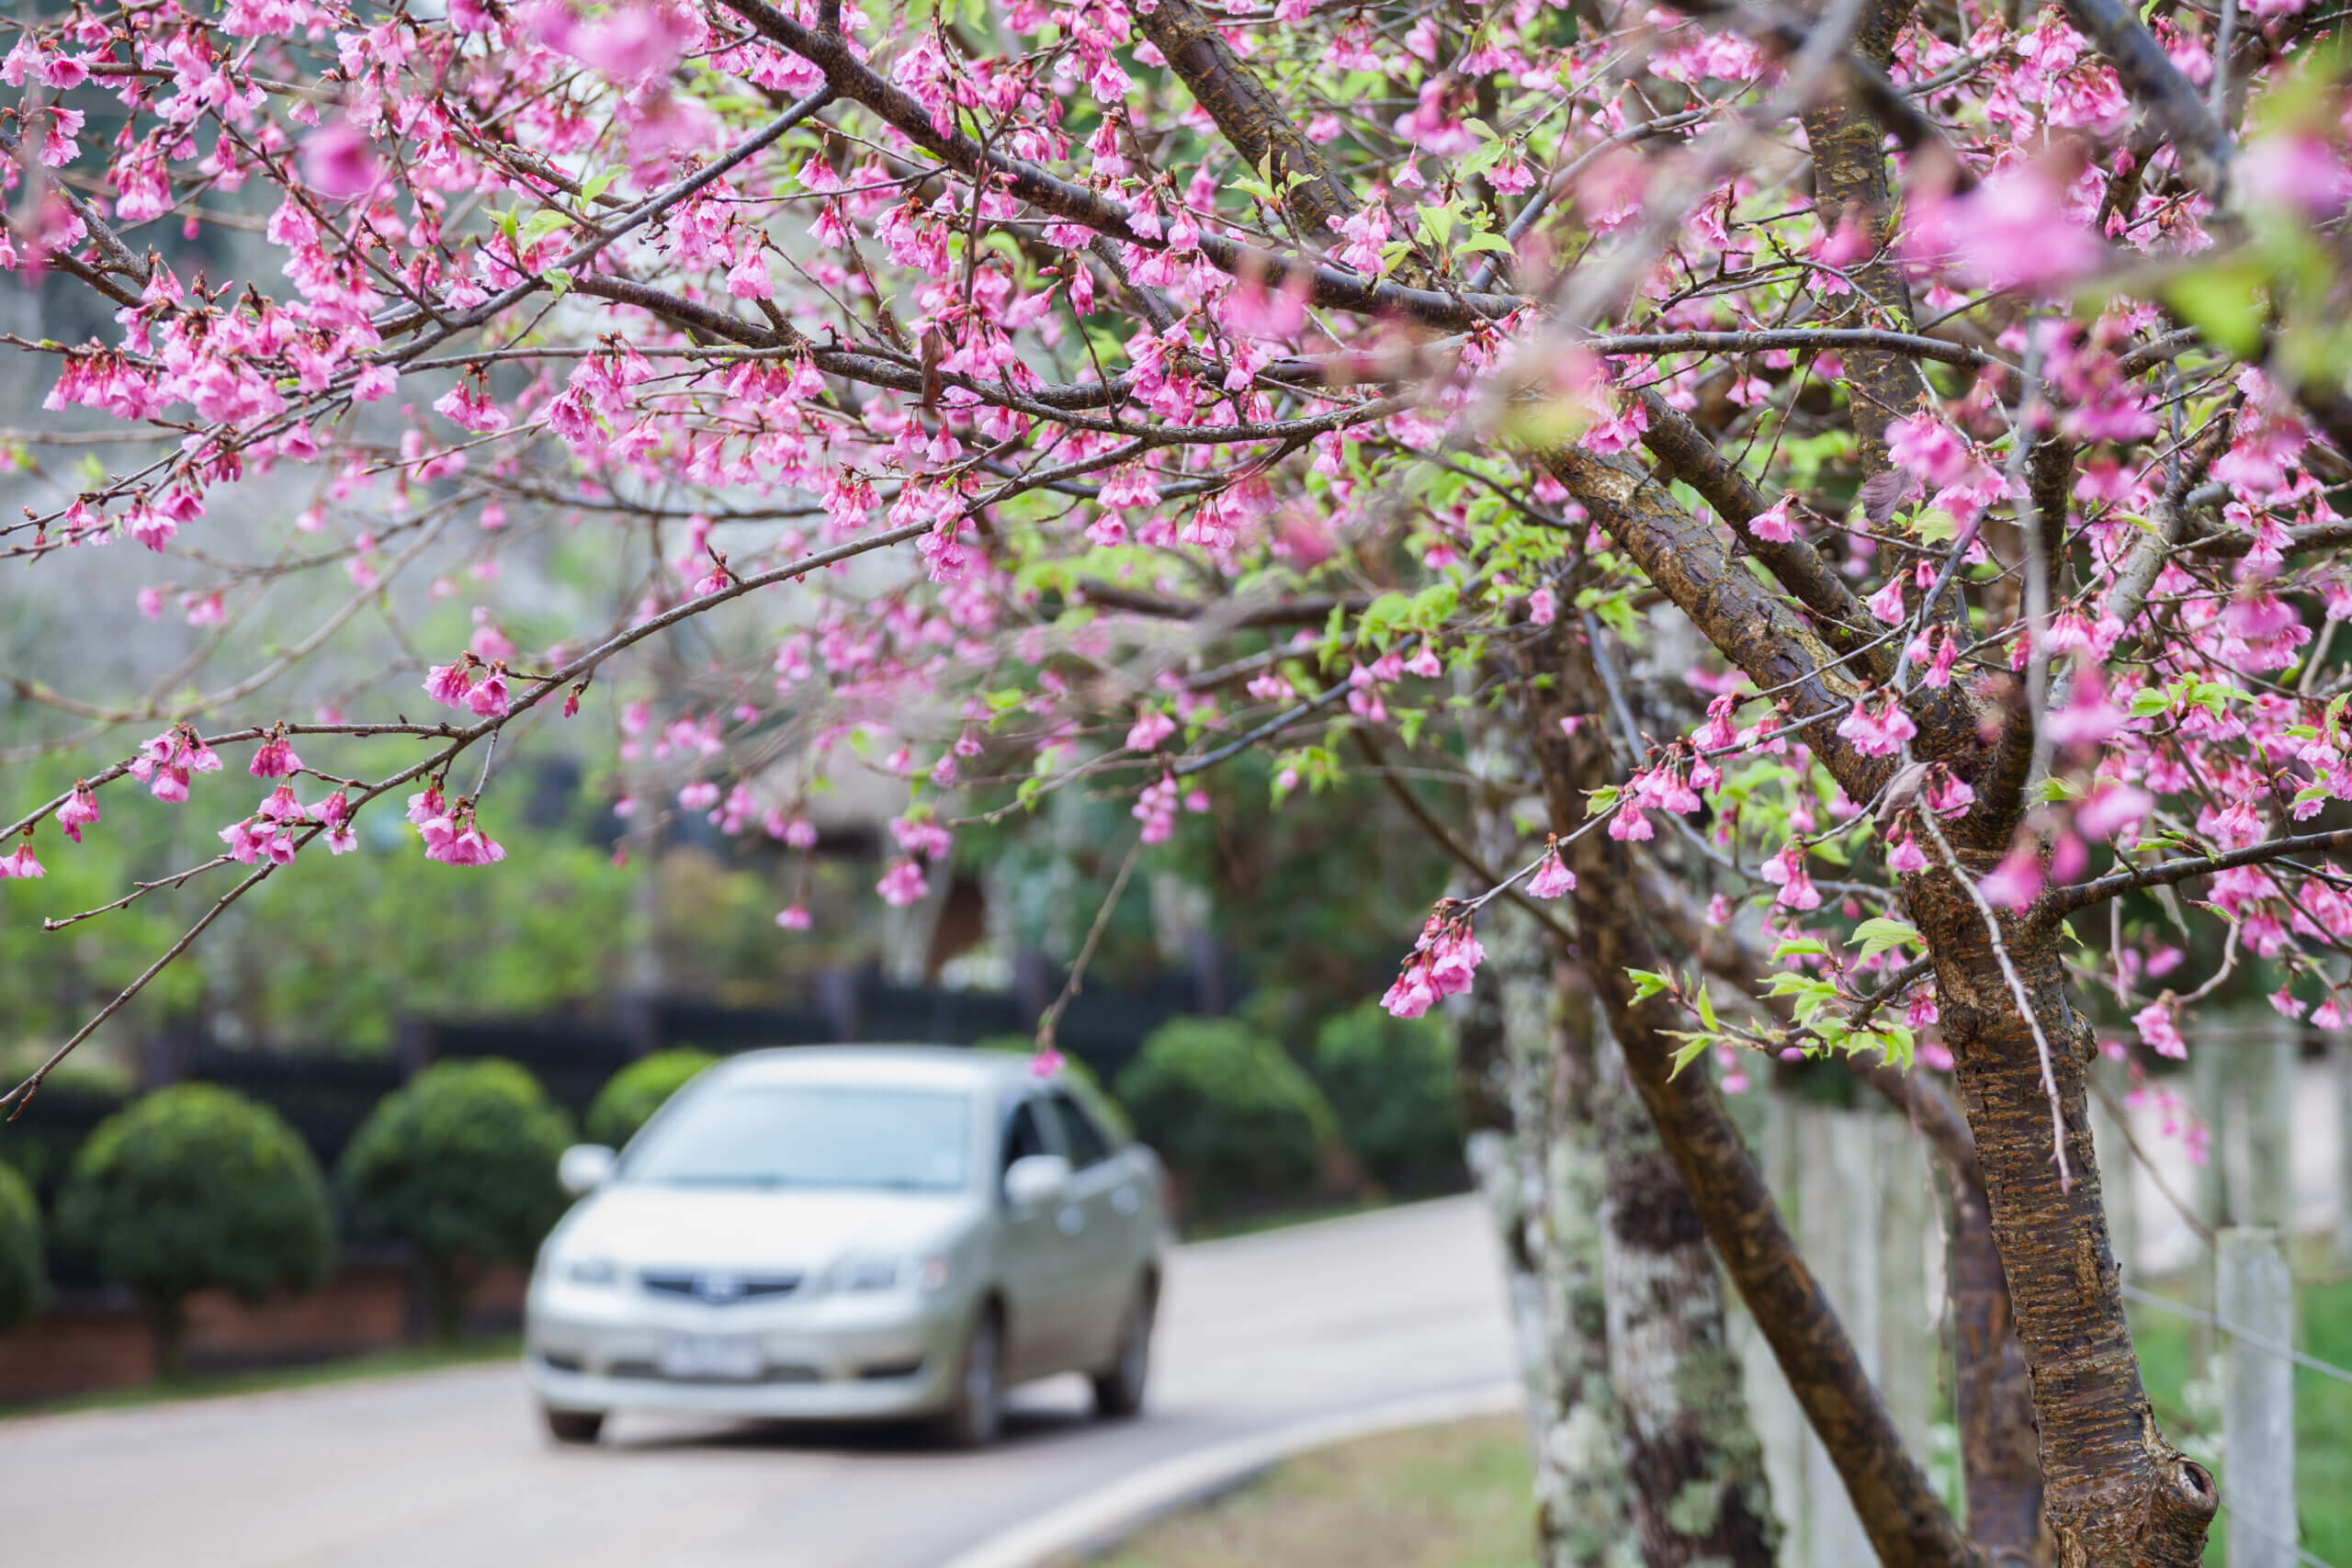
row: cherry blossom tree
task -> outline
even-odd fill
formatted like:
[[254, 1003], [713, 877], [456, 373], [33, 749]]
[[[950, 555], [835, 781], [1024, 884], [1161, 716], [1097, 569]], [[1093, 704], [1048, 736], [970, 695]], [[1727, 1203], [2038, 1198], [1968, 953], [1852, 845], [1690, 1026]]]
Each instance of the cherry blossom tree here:
[[[2340, 60], [2302, 0], [2052, 9], [1838, 0], [1814, 9], [1498, 0], [1466, 6], [1098, 0], [861, 9], [839, 0], [477, 0], [390, 10], [336, 0], [139, 1], [20, 19], [4, 65], [9, 222], [0, 256], [45, 302], [94, 298], [113, 325], [79, 342], [17, 341], [52, 420], [15, 436], [24, 510], [0, 550], [34, 584], [103, 549], [95, 616], [185, 615], [200, 640], [141, 695], [18, 679], [82, 777], [10, 823], [0, 874], [28, 878], [134, 809], [198, 813], [222, 849], [51, 921], [66, 927], [190, 884], [215, 901], [50, 1058], [53, 1066], [266, 878], [328, 876], [369, 818], [401, 813], [450, 876], [497, 876], [500, 740], [605, 703], [634, 812], [687, 812], [807, 850], [806, 796], [848, 755], [906, 784], [878, 899], [922, 899], [962, 822], [1072, 789], [1131, 801], [1139, 848], [1219, 807], [1227, 761], [1268, 753], [1284, 810], [1312, 812], [1343, 772], [1453, 778], [1464, 732], [1507, 737], [1486, 815], [1406, 788], [1423, 828], [1462, 865], [1385, 998], [1401, 1014], [1476, 990], [1505, 908], [1593, 1000], [1665, 1171], [1762, 1327], [1885, 1562], [2194, 1562], [2219, 1496], [2157, 1427], [2132, 1351], [2086, 1123], [2092, 1054], [2178, 1056], [2196, 1005], [2258, 965], [2292, 1017], [2343, 1022], [2346, 666], [2331, 637], [2352, 605], [2335, 496], [2352, 445], [2339, 225], [2352, 188]], [[1954, 1245], [1971, 1510], [1956, 1521], [1903, 1447], [1721, 1102], [1759, 1053], [1840, 1055], [1905, 1104], [1960, 1179]], [[285, 698], [291, 672], [414, 581], [463, 575], [483, 601], [472, 626], [307, 706]], [[1677, 1487], [1719, 1472], [1665, 1443], [1629, 1474], [1644, 1555], [1763, 1561], [1770, 1531], [1722, 1514], [1678, 1536]], [[586, 548], [608, 563], [605, 607], [543, 634], [507, 560]], [[281, 581], [347, 579], [309, 621], [267, 626]], [[269, 633], [209, 691], [192, 684], [246, 617]], [[697, 658], [655, 688], [645, 661], [692, 628]], [[2211, 973], [2178, 967], [2210, 930], [2227, 932]], [[262, 516], [264, 559], [220, 548]], [[22, 1114], [48, 1066], [4, 1097]]]

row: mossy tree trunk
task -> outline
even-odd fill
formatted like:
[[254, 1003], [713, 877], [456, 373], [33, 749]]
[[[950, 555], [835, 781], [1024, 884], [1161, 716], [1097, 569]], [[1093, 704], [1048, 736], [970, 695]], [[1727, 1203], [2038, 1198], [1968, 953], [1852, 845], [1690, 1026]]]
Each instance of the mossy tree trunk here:
[[[2117, 1563], [2165, 1568], [2199, 1562], [2218, 1499], [2210, 1476], [2165, 1440], [2149, 1407], [2127, 1330], [2084, 1103], [2091, 1031], [2066, 998], [2058, 921], [2041, 907], [1989, 922], [1959, 876], [1983, 877], [2006, 852], [2021, 807], [2022, 772], [2005, 764], [2017, 751], [1923, 723], [1917, 755], [1974, 784], [1980, 803], [1950, 831], [1957, 866], [1934, 865], [1905, 879], [1905, 899], [1935, 966], [1943, 1036], [1955, 1059], [1959, 1095], [1978, 1151], [2017, 1332], [2032, 1380], [2042, 1468], [2044, 1512], [2063, 1568]], [[1780, 691], [1791, 722], [1822, 719], [1850, 709], [1858, 695], [1802, 613], [1759, 581], [1717, 527], [1694, 516], [1634, 463], [1563, 446], [1545, 458], [1593, 519], [1716, 648], [1761, 688]], [[1956, 1562], [1965, 1550], [1947, 1523], [1903, 1541], [1930, 1518], [1905, 1476], [1900, 1513], [1874, 1515], [1866, 1501], [1876, 1486], [1878, 1441], [1853, 1444], [1838, 1463], [1883, 1557]], [[1807, 740], [1851, 800], [1875, 801], [1896, 778], [1895, 759], [1864, 756], [1818, 725]], [[1660, 1118], [1705, 1116], [1696, 1090], [1660, 1081], [1643, 1089]], [[1807, 1406], [1833, 1455], [1859, 1436]], [[1707, 1176], [1679, 1151], [1706, 1152], [1697, 1126], [1692, 1141], [1668, 1134], [1688, 1178]], [[1806, 1357], [1781, 1356], [1802, 1401]], [[1767, 1336], [1790, 1329], [1768, 1305], [1755, 1313]], [[1629, 948], [1606, 967], [1646, 967]], [[1638, 1077], [1640, 1053], [1621, 1028]], [[1708, 1215], [1720, 1249], [1730, 1236]], [[1650, 1027], [1674, 1026], [1663, 1009]]]
[[[1517, 1062], [1512, 1113], [1522, 1189], [1532, 1193], [1530, 1254], [1549, 1277], [1553, 1386], [1573, 1391], [1539, 1440], [1539, 1500], [1546, 1565], [1597, 1562], [1627, 1556], [1656, 1568], [1702, 1562], [1770, 1568], [1776, 1539], [1759, 1445], [1748, 1420], [1736, 1359], [1727, 1344], [1721, 1284], [1695, 1212], [1643, 1108], [1627, 1085], [1589, 978], [1531, 914], [1505, 905], [1487, 919], [1484, 939], [1506, 1058]], [[1544, 812], [1514, 714], [1498, 712], [1479, 727], [1470, 763], [1488, 787], [1473, 813], [1478, 855], [1495, 864], [1523, 862], [1531, 847], [1510, 810], [1521, 796], [1536, 822]]]
[[[1599, 1222], [1604, 1183], [1603, 1155], [1586, 1116], [1589, 1098], [1574, 1077], [1590, 1013], [1567, 978], [1555, 939], [1521, 910], [1506, 907], [1485, 928], [1489, 984], [1474, 988], [1457, 1017], [1457, 1077], [1470, 1164], [1496, 1220], [1529, 1397], [1538, 1568], [1628, 1568], [1639, 1560], [1611, 1387]], [[1500, 727], [1488, 725], [1469, 761], [1487, 781], [1472, 814], [1475, 843], [1489, 858], [1512, 853], [1518, 836], [1507, 815], [1521, 765]]]

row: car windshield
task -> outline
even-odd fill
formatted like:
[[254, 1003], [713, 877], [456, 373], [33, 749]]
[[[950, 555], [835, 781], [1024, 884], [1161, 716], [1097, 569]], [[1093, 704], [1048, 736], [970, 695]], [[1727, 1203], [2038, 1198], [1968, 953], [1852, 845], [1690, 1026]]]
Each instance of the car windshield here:
[[971, 1157], [969, 1096], [953, 1092], [856, 1086], [749, 1084], [699, 1093], [654, 1123], [629, 1150], [620, 1174], [627, 1180], [659, 1184], [951, 1191], [966, 1186]]

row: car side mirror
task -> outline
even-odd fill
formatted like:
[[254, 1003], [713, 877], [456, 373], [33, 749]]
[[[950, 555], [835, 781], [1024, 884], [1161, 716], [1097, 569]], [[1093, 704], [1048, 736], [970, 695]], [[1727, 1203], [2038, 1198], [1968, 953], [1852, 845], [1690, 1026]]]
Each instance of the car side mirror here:
[[1072, 1174], [1069, 1161], [1060, 1155], [1040, 1154], [1024, 1156], [1014, 1161], [1004, 1172], [1003, 1190], [1008, 1201], [1018, 1207], [1034, 1208], [1046, 1204], [1060, 1197]]
[[565, 1149], [560, 1158], [557, 1174], [559, 1182], [565, 1191], [576, 1197], [585, 1195], [600, 1187], [609, 1179], [616, 1161], [616, 1152], [606, 1145], [583, 1144], [572, 1145]]

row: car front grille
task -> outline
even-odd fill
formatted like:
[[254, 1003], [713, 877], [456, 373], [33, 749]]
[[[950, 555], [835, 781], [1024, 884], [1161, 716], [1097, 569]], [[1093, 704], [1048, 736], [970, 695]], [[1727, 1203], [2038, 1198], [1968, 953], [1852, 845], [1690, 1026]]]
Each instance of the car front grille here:
[[642, 1359], [617, 1359], [609, 1364], [605, 1371], [611, 1378], [673, 1382], [710, 1382], [740, 1386], [745, 1383], [790, 1384], [820, 1382], [821, 1373], [816, 1367], [798, 1364], [772, 1364], [763, 1368], [757, 1377], [749, 1380], [675, 1378], [665, 1375], [655, 1362]]
[[793, 1293], [803, 1281], [799, 1274], [742, 1274], [713, 1270], [648, 1270], [639, 1274], [640, 1286], [648, 1292], [660, 1297], [696, 1301], [709, 1305], [730, 1305], [753, 1301], [772, 1301]]

